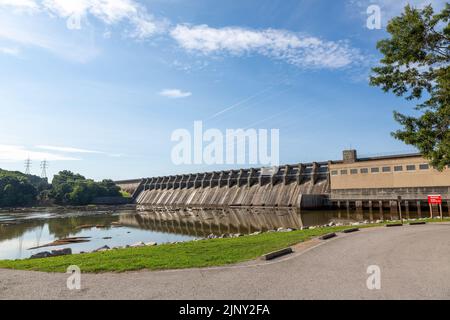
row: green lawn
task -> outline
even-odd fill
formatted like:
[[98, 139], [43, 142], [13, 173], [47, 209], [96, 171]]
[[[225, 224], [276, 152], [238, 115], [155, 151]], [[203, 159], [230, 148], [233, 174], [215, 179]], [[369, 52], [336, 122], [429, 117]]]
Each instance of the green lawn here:
[[[54, 272], [66, 272], [67, 267], [71, 265], [78, 265], [83, 272], [93, 273], [108, 272], [120, 272], [145, 269], [154, 270], [176, 269], [200, 267], [221, 266], [255, 259], [267, 253], [287, 247], [328, 233], [341, 231], [351, 227], [346, 226], [342, 227], [332, 227], [283, 233], [277, 232], [237, 238], [196, 241], [176, 244], [169, 244], [152, 247], [130, 248], [97, 253], [81, 254], [42, 259], [10, 260], [0, 261], [0, 268]], [[379, 226], [372, 224], [363, 226], [360, 228]], [[431, 222], [437, 222], [441, 220], [427, 220]]]
[[296, 244], [327, 233], [340, 231], [350, 227], [332, 227], [310, 230], [297, 231], [284, 233], [279, 232], [269, 233], [264, 233], [260, 235], [225, 239], [216, 239], [173, 244], [161, 245], [153, 247], [131, 248], [96, 253], [80, 254], [42, 259], [10, 260], [0, 261], [0, 268], [54, 272], [65, 272], [69, 265], [78, 265], [83, 272], [119, 272], [144, 269], [157, 270], [215, 266], [220, 266], [254, 259], [264, 254]]

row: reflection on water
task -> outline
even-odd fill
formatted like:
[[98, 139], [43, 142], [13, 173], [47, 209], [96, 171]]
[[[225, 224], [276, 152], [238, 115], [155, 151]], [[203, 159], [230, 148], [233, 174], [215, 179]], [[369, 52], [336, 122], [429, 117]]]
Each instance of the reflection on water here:
[[[230, 208], [226, 209], [190, 209], [111, 212], [92, 212], [56, 213], [49, 212], [27, 213], [0, 213], [0, 259], [17, 259], [26, 258], [38, 252], [69, 247], [76, 253], [92, 251], [105, 245], [110, 247], [131, 245], [138, 242], [152, 242], [163, 243], [183, 241], [206, 237], [211, 234], [219, 235], [226, 234], [248, 234], [258, 231], [275, 230], [279, 228], [288, 228], [299, 229], [310, 226], [324, 225], [333, 222], [348, 223], [367, 220], [371, 221], [397, 219], [396, 215], [381, 211], [327, 211], [301, 212], [297, 209]], [[29, 248], [40, 246], [66, 237], [91, 237], [91, 242], [30, 250]], [[407, 218], [415, 218], [419, 217], [417, 213], [409, 212]], [[87, 225], [100, 227], [79, 228]]]

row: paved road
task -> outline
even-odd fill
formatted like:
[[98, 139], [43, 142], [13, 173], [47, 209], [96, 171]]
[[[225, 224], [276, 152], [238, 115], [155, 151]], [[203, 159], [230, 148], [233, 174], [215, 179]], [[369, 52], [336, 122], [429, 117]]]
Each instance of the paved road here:
[[[450, 299], [450, 224], [434, 224], [434, 225], [368, 229], [351, 235], [341, 235], [337, 238], [327, 241], [314, 240], [296, 247], [296, 253], [287, 258], [270, 263], [255, 261], [233, 267], [176, 271], [152, 272], [146, 271], [118, 274], [82, 275], [82, 291], [69, 291], [66, 287], [67, 275], [0, 270], [0, 299], [19, 299], [23, 298], [40, 299]], [[381, 269], [381, 290], [368, 290], [366, 283], [368, 276], [367, 267], [371, 265], [378, 265]]]

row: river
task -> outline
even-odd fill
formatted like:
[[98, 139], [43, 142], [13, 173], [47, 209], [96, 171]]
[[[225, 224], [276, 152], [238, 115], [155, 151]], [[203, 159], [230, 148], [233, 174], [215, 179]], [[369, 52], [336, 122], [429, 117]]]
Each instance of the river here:
[[[207, 237], [211, 234], [219, 236], [226, 234], [248, 234], [258, 231], [276, 230], [280, 228], [288, 228], [299, 229], [306, 227], [329, 224], [331, 222], [348, 224], [368, 220], [389, 219], [393, 218], [387, 212], [345, 211], [307, 211], [301, 212], [297, 209], [239, 208], [228, 209], [207, 209], [148, 210], [100, 211], [71, 211], [57, 212], [50, 210], [15, 212], [0, 212], [0, 259], [23, 259], [39, 252], [71, 247], [73, 253], [89, 252], [106, 245], [111, 248], [131, 245], [141, 242], [147, 243], [154, 242], [159, 244], [186, 241]], [[74, 237], [86, 237], [86, 242], [60, 246], [31, 249], [45, 245], [56, 240]], [[411, 213], [410, 219], [416, 217]]]

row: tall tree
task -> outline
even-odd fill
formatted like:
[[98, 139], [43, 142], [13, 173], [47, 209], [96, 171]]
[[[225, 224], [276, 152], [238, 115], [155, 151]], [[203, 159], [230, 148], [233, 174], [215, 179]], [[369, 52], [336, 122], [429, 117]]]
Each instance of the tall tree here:
[[387, 30], [390, 34], [390, 38], [379, 41], [377, 47], [384, 56], [381, 60], [381, 65], [372, 69], [373, 73], [370, 80], [371, 85], [379, 86], [386, 92], [392, 92], [398, 96], [403, 96], [410, 100], [418, 100], [417, 109], [419, 116], [407, 115], [394, 111], [394, 117], [404, 128], [393, 133], [394, 137], [416, 147], [431, 163], [436, 168], [441, 170], [450, 164], [450, 23], [450, 5], [447, 1], [441, 13], [435, 13], [431, 5], [421, 9], [414, 8], [408, 5], [400, 16], [394, 18], [388, 23]]

